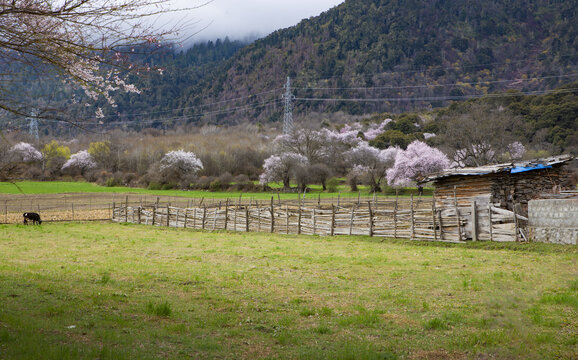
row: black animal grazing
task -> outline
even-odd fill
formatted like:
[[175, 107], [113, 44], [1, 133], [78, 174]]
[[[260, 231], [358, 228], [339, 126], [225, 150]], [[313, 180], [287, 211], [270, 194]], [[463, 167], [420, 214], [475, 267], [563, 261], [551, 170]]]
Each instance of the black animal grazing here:
[[37, 213], [31, 212], [27, 212], [23, 214], [23, 222], [26, 226], [28, 223], [28, 221], [32, 221], [34, 225], [35, 224], [39, 224], [39, 226], [42, 222], [42, 221], [39, 214]]

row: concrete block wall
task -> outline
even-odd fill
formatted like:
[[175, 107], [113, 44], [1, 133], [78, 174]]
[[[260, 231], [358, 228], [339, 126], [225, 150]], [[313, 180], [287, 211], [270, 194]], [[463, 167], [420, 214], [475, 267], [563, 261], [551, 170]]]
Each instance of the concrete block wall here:
[[540, 200], [531, 200], [528, 204], [528, 225], [530, 232], [530, 236], [534, 241], [541, 242], [578, 245], [578, 199], [544, 199]]

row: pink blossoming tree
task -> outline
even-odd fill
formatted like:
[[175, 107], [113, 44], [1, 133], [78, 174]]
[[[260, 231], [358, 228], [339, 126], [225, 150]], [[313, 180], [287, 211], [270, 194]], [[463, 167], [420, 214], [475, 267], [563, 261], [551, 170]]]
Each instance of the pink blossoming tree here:
[[166, 177], [175, 180], [180, 181], [183, 177], [196, 174], [199, 170], [203, 169], [203, 165], [201, 161], [193, 152], [189, 152], [181, 150], [167, 152], [160, 161], [159, 171]]
[[439, 150], [429, 146], [423, 142], [419, 141], [415, 141], [408, 145], [407, 149], [403, 151], [399, 151], [395, 160], [394, 166], [387, 171], [387, 180], [389, 185], [394, 187], [405, 186], [419, 180], [432, 173], [448, 168], [451, 163], [445, 154]]

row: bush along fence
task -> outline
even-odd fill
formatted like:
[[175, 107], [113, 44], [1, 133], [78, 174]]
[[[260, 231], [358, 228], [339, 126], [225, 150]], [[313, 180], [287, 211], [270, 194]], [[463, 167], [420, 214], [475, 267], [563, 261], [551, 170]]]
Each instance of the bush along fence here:
[[331, 236], [338, 235], [364, 235], [385, 237], [457, 242], [468, 240], [512, 241], [527, 240], [523, 235], [527, 219], [509, 211], [489, 206], [483, 208], [474, 203], [467, 207], [460, 205], [451, 210], [435, 208], [435, 199], [429, 198], [412, 198], [377, 199], [353, 202], [343, 202], [339, 205], [301, 201], [293, 202], [258, 201], [246, 203], [226, 201], [216, 204], [186, 208], [173, 207], [169, 204], [156, 203], [148, 206], [131, 206], [127, 203], [113, 204], [112, 221], [150, 225], [208, 230], [223, 230], [247, 232], [261, 232]]

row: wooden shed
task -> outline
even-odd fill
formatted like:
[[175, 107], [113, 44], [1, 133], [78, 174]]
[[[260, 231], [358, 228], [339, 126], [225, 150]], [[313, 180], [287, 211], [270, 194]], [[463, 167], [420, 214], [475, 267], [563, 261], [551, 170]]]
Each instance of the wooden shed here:
[[[431, 175], [421, 182], [433, 182], [436, 208], [440, 213], [440, 218], [457, 218], [454, 230], [459, 239], [482, 239], [495, 240], [510, 232], [524, 237], [523, 224], [517, 220], [527, 221], [528, 201], [539, 198], [545, 193], [552, 193], [575, 189], [572, 173], [568, 165], [574, 159], [570, 154], [548, 158], [512, 163], [498, 164], [472, 168], [464, 168], [452, 169]], [[505, 221], [509, 217], [516, 221]]]

